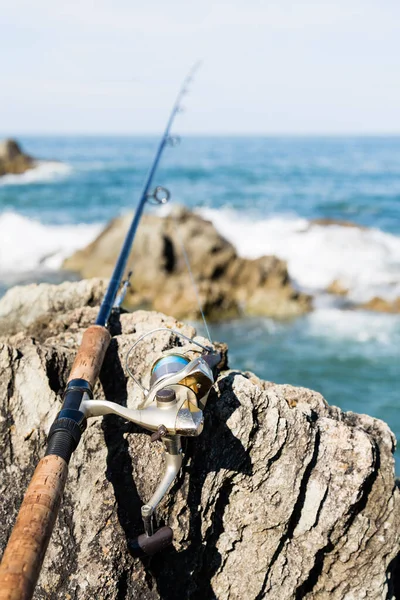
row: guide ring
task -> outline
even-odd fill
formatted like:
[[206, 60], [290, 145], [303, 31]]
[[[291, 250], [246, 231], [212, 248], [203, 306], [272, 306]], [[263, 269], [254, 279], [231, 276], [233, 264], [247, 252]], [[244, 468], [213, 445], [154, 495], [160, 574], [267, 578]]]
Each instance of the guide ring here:
[[168, 189], [165, 188], [161, 186], [157, 186], [151, 194], [148, 194], [147, 198], [150, 203], [153, 204], [161, 205], [166, 204], [169, 200], [171, 195]]
[[180, 144], [181, 140], [182, 139], [178, 136], [169, 136], [167, 139], [167, 143], [172, 147], [174, 147]]

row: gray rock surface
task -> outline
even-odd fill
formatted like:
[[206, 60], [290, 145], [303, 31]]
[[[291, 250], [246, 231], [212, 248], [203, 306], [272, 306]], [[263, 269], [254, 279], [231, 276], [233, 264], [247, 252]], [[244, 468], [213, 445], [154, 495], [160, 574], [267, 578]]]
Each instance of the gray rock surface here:
[[[399, 582], [397, 563], [399, 548], [400, 497], [394, 479], [393, 436], [386, 424], [369, 416], [343, 412], [328, 405], [321, 395], [311, 390], [262, 381], [253, 374], [230, 369], [225, 364], [207, 404], [205, 430], [199, 438], [188, 442], [183, 469], [158, 511], [159, 522], [168, 524], [175, 530], [174, 546], [149, 561], [131, 558], [125, 542], [142, 531], [140, 507], [153, 493], [162, 469], [163, 457], [160, 443], [150, 444], [149, 435], [118, 417], [92, 419], [71, 462], [65, 495], [34, 600], [78, 599], [87, 600], [157, 599], [170, 600], [178, 598], [231, 600], [254, 599], [393, 599]], [[44, 453], [48, 428], [60, 407], [61, 396], [75, 352], [85, 327], [92, 323], [97, 309], [89, 306], [79, 308], [60, 300], [61, 312], [50, 315], [46, 327], [24, 330], [0, 342], [0, 546], [4, 547], [35, 464]], [[123, 370], [127, 349], [144, 332], [160, 326], [176, 327], [191, 337], [195, 330], [160, 313], [140, 311], [113, 320], [113, 337], [95, 395], [136, 406], [141, 395]], [[172, 343], [169, 333], [153, 335], [134, 357], [136, 372], [145, 374], [158, 355]]]
[[8, 290], [0, 300], [0, 335], [12, 335], [22, 330], [37, 335], [39, 329], [51, 327], [51, 319], [63, 319], [64, 315], [76, 307], [95, 306], [99, 305], [106, 291], [107, 280], [94, 278], [90, 280], [82, 280], [78, 282], [65, 282], [59, 285], [45, 283], [16, 286]]

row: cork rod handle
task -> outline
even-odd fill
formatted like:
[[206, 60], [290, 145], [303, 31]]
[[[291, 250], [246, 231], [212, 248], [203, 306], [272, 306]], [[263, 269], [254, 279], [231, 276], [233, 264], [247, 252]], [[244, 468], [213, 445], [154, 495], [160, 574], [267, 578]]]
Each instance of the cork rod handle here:
[[57, 515], [68, 472], [68, 464], [61, 458], [54, 455], [44, 457], [39, 463], [24, 497], [15, 525], [3, 556], [0, 568], [0, 600], [29, 600], [32, 596]]
[[75, 379], [84, 379], [93, 387], [99, 375], [106, 351], [112, 338], [109, 332], [105, 327], [94, 325], [87, 329], [83, 335], [82, 341], [76, 357], [72, 367], [68, 381]]
[[[13, 530], [4, 553], [0, 567], [0, 600], [31, 600], [58, 512], [68, 472], [68, 462], [50, 450], [48, 455], [39, 462], [25, 495]], [[106, 327], [93, 325], [86, 330], [72, 368], [68, 381], [83, 379], [93, 387], [100, 372], [111, 337]]]

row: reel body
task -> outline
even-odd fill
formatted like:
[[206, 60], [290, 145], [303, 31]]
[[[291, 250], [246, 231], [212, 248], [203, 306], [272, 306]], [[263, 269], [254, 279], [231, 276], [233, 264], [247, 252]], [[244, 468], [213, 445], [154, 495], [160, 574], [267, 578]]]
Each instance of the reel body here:
[[[145, 533], [130, 545], [130, 549], [133, 554], [153, 554], [172, 542], [173, 533], [169, 527], [163, 527], [154, 533], [154, 511], [172, 484], [182, 465], [182, 452], [181, 437], [196, 437], [202, 432], [204, 424], [203, 412], [211, 389], [215, 381], [214, 370], [221, 358], [219, 353], [176, 331], [164, 327], [148, 332], [140, 337], [130, 349], [126, 358], [126, 370], [143, 392], [143, 401], [138, 409], [131, 409], [107, 400], [92, 400], [85, 396], [79, 409], [88, 417], [92, 417], [109, 414], [115, 414], [135, 423], [152, 432], [151, 441], [162, 440], [165, 452], [165, 472], [152, 497], [141, 509]], [[174, 349], [163, 353], [153, 364], [150, 371], [150, 388], [145, 388], [129, 367], [129, 358], [134, 348], [146, 337], [158, 331], [167, 331], [201, 348], [201, 355], [191, 359], [186, 352], [178, 352]]]

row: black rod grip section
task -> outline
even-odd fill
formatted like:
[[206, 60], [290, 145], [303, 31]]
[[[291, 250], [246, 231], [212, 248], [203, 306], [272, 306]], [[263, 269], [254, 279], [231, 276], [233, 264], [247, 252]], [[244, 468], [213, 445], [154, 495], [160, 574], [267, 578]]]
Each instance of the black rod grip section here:
[[53, 434], [48, 443], [46, 452], [46, 456], [51, 455], [55, 455], [63, 458], [68, 465], [74, 449], [76, 448], [75, 441], [70, 432], [65, 430], [59, 430]]
[[71, 418], [63, 417], [56, 419], [50, 429], [48, 437], [48, 444], [46, 452], [46, 455], [56, 455], [64, 459], [68, 465], [72, 454], [79, 442], [82, 434], [81, 428], [77, 422]]

